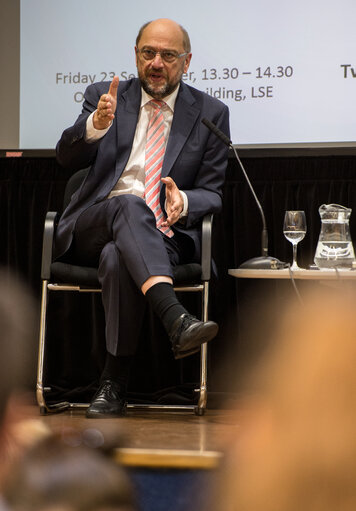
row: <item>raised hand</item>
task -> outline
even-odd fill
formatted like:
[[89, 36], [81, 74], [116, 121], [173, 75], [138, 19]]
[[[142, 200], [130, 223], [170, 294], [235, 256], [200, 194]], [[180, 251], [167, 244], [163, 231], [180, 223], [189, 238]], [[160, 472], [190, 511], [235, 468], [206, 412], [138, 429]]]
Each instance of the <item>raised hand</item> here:
[[108, 93], [101, 96], [98, 103], [97, 108], [93, 117], [93, 124], [95, 129], [104, 129], [109, 127], [114, 117], [117, 105], [117, 93], [119, 82], [119, 77], [115, 76], [112, 81], [110, 85]]
[[184, 203], [178, 187], [171, 177], [167, 177], [160, 180], [166, 185], [166, 209], [167, 217], [166, 222], [162, 223], [162, 227], [167, 227], [173, 225], [178, 221], [180, 214], [183, 210]]

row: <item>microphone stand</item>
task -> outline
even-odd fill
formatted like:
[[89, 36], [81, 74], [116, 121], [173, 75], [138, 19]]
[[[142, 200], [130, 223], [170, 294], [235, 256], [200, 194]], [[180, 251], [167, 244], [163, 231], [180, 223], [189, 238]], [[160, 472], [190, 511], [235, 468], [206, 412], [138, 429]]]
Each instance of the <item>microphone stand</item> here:
[[262, 222], [261, 245], [261, 249], [262, 253], [261, 256], [252, 258], [246, 261], [238, 267], [242, 269], [278, 269], [287, 267], [287, 264], [274, 257], [268, 255], [268, 234], [264, 211], [256, 194], [245, 169], [231, 140], [218, 128], [210, 121], [205, 118], [201, 120], [208, 128], [211, 131], [219, 138], [223, 141], [223, 143], [232, 149], [241, 169], [257, 205], [261, 215]]

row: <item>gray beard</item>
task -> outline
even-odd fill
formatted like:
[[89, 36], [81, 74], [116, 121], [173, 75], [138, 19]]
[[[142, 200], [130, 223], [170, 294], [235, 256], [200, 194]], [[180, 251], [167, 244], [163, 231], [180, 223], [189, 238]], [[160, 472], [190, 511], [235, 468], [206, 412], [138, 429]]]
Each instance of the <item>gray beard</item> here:
[[176, 88], [178, 84], [173, 85], [167, 83], [166, 85], [162, 86], [160, 90], [154, 90], [146, 80], [144, 80], [140, 79], [142, 87], [146, 93], [153, 97], [154, 99], [158, 99], [158, 100], [162, 99], [172, 93]]

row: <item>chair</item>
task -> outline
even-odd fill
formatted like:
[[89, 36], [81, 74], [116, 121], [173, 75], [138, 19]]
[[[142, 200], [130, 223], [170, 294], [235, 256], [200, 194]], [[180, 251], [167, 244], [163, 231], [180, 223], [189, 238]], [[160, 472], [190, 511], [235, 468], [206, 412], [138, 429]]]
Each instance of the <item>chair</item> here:
[[[46, 395], [51, 389], [45, 386], [43, 379], [45, 363], [47, 319], [49, 292], [68, 291], [75, 291], [81, 293], [101, 293], [97, 268], [78, 266], [62, 262], [53, 262], [52, 253], [54, 236], [59, 217], [58, 212], [48, 212], [45, 219], [43, 239], [41, 272], [42, 290], [38, 360], [36, 398], [42, 415], [74, 408], [88, 407], [88, 403], [76, 403], [65, 401], [53, 404], [46, 403]], [[201, 263], [192, 263], [177, 266], [174, 273], [174, 287], [177, 292], [201, 292], [201, 319], [206, 322], [208, 318], [209, 283], [211, 275], [211, 239], [213, 215], [209, 214], [204, 217], [202, 224], [202, 254]], [[201, 345], [200, 364], [200, 382], [198, 390], [199, 396], [197, 405], [137, 404], [128, 404], [128, 408], [147, 408], [151, 410], [162, 409], [175, 411], [192, 409], [196, 415], [203, 415], [206, 407], [207, 399], [207, 343]], [[67, 206], [73, 193], [77, 190], [89, 169], [82, 169], [71, 176], [66, 186], [63, 203], [63, 209]]]

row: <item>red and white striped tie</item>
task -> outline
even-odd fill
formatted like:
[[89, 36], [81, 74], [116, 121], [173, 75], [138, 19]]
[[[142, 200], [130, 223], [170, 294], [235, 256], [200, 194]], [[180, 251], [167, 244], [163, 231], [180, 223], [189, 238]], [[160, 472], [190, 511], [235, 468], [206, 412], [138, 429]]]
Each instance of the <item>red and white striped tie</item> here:
[[160, 205], [160, 186], [161, 172], [165, 151], [164, 117], [161, 109], [164, 102], [156, 100], [151, 100], [150, 103], [154, 108], [148, 126], [145, 150], [145, 199], [147, 204], [151, 209], [155, 215], [157, 228], [167, 236], [172, 237], [174, 233], [169, 227], [162, 227], [162, 223], [166, 220]]

